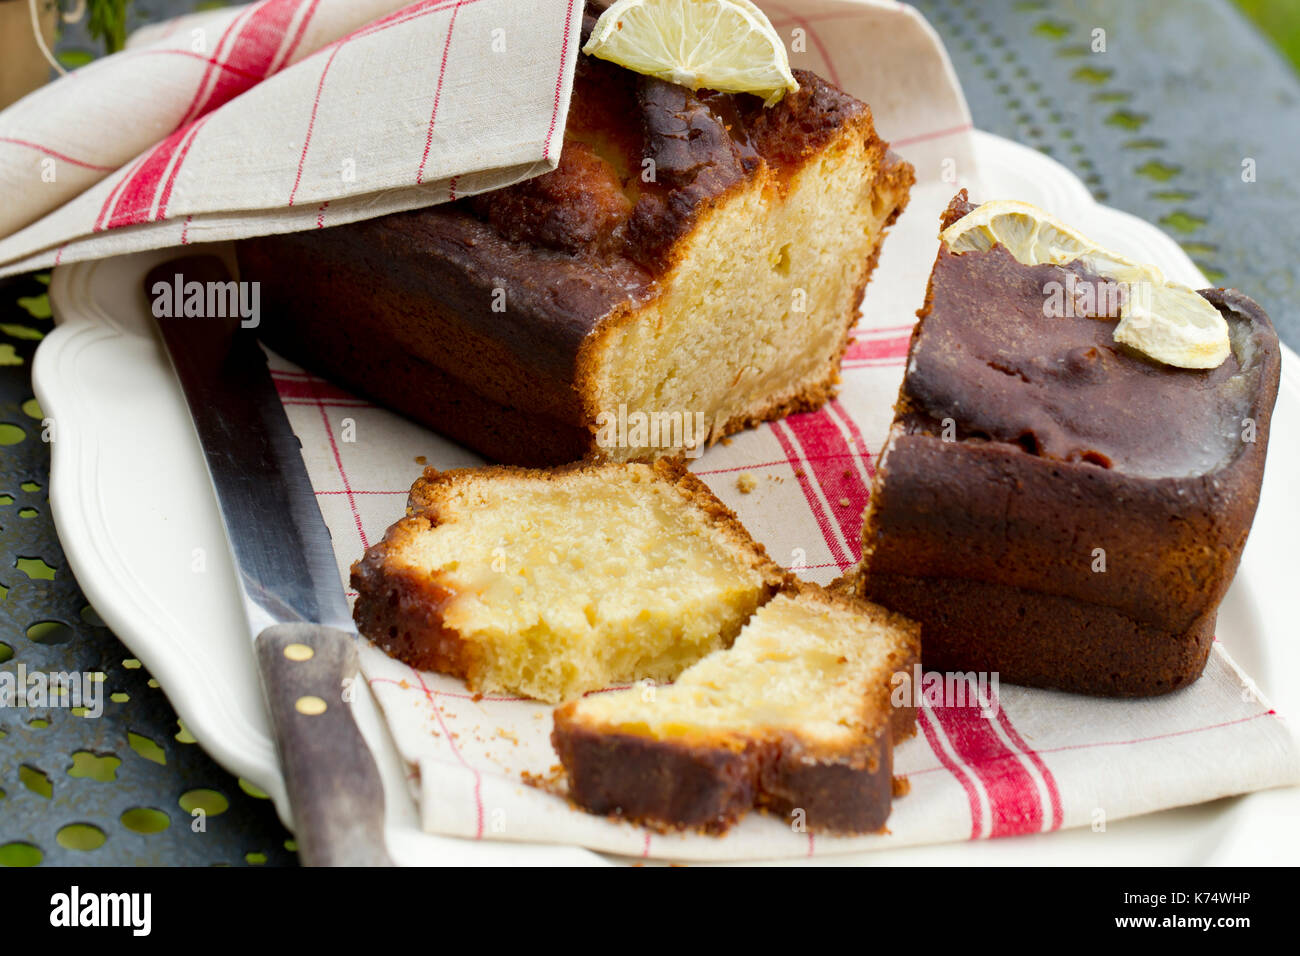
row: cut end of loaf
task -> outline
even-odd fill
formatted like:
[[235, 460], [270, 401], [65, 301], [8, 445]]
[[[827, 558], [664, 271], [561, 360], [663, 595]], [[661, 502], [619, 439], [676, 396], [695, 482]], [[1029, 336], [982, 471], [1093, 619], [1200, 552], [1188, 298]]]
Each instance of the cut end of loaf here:
[[[613, 314], [590, 338], [581, 363], [589, 427], [594, 430], [594, 457], [627, 460], [698, 451], [726, 435], [765, 420], [819, 407], [832, 395], [838, 380], [839, 364], [887, 228], [907, 204], [912, 168], [890, 157], [872, 129], [869, 111], [847, 124], [831, 143], [793, 171], [767, 165], [699, 214], [694, 228], [675, 246], [673, 267], [659, 282], [659, 294], [642, 307]], [[618, 428], [623, 418], [644, 420], [645, 429]]]

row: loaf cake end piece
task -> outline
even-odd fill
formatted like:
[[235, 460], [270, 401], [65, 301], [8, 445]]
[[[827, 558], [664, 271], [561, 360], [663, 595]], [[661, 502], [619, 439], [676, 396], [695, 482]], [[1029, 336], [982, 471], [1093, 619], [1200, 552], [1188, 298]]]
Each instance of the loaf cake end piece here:
[[[1231, 350], [1215, 369], [1183, 368], [1161, 363], [1114, 340], [1126, 295], [1142, 293], [1090, 271], [1081, 261], [1036, 265], [1019, 262], [1005, 246], [956, 253], [941, 242], [924, 308], [914, 331], [893, 425], [879, 461], [863, 527], [863, 556], [855, 591], [921, 622], [924, 633], [927, 669], [996, 672], [1006, 682], [1111, 696], [1148, 696], [1177, 690], [1200, 676], [1211, 649], [1217, 608], [1233, 577], [1257, 506], [1280, 368], [1278, 339], [1264, 310], [1238, 291], [1208, 288], [1198, 294], [1226, 320]], [[974, 209], [963, 192], [944, 213], [945, 228]]]
[[566, 773], [571, 799], [585, 810], [661, 827], [723, 832], [750, 809], [760, 808], [811, 831], [862, 833], [883, 828], [891, 808], [893, 744], [915, 731], [914, 710], [891, 705], [893, 674], [910, 671], [920, 654], [920, 630], [914, 623], [874, 605], [837, 595], [811, 584], [774, 597], [751, 618], [730, 649], [716, 652], [690, 667], [669, 687], [636, 686], [587, 696], [557, 709], [552, 739]]
[[417, 668], [435, 670], [462, 677], [473, 691], [511, 693], [556, 703], [590, 690], [644, 678], [669, 680], [700, 658], [730, 643], [751, 613], [787, 579], [713, 493], [678, 462], [666, 459], [653, 464], [575, 466], [546, 472], [505, 467], [443, 472], [428, 470], [411, 491], [408, 513], [352, 569], [352, 583], [359, 594], [353, 611], [360, 632], [392, 655]]

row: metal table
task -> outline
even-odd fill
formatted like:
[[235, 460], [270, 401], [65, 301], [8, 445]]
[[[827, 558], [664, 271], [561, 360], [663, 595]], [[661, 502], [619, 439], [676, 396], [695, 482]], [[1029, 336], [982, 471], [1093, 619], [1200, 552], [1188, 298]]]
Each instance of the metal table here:
[[[1072, 168], [1100, 199], [1157, 223], [1179, 241], [1212, 281], [1242, 288], [1266, 306], [1288, 344], [1300, 348], [1300, 311], [1290, 257], [1300, 246], [1300, 182], [1291, 176], [1292, 157], [1300, 152], [1300, 81], [1280, 56], [1223, 0], [1169, 0], [1137, 4], [1121, 0], [917, 0], [948, 46], [979, 127], [1032, 145]], [[0, 670], [91, 672], [103, 675], [105, 713], [93, 721], [61, 708], [0, 709], [0, 864], [285, 864], [295, 862], [293, 843], [266, 799], [216, 765], [188, 736], [156, 683], [95, 615], [78, 589], [55, 536], [46, 495], [49, 461], [30, 384], [30, 359], [50, 323], [44, 275], [0, 282]], [[135, 21], [156, 19], [209, 4], [201, 0], [141, 0]], [[60, 41], [61, 54], [84, 60], [92, 47], [80, 25], [72, 25]]]

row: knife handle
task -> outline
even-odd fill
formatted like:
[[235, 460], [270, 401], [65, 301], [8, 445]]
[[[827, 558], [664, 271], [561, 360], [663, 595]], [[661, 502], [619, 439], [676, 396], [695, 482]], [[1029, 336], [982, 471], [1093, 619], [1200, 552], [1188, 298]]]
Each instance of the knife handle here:
[[295, 837], [304, 866], [392, 866], [384, 844], [384, 793], [377, 765], [355, 721], [353, 711], [344, 694], [345, 681], [359, 672], [354, 634], [312, 623], [285, 623], [266, 628], [256, 639], [257, 656], [294, 820]]

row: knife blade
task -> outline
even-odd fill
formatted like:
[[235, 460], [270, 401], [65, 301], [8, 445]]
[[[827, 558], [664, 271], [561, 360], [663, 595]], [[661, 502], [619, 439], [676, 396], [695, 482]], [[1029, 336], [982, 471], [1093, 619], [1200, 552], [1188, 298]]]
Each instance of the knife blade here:
[[150, 271], [144, 283], [166, 349], [189, 407], [237, 572], [240, 597], [259, 668], [295, 826], [301, 861], [307, 865], [391, 865], [383, 840], [384, 797], [378, 767], [355, 722], [343, 688], [357, 672], [356, 633], [333, 555], [332, 541], [317, 504], [300, 449], [276, 391], [254, 327], [246, 327], [236, 306], [240, 289], [221, 259], [207, 254], [168, 261]]

